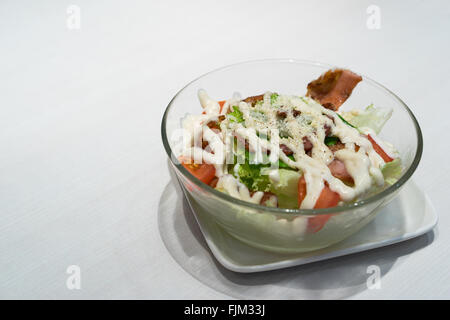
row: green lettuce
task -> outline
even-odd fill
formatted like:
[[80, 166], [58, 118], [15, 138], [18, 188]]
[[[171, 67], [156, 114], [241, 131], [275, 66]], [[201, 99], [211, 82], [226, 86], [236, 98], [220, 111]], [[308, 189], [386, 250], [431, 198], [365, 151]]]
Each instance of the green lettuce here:
[[283, 169], [279, 169], [279, 181], [272, 183], [270, 187], [271, 192], [277, 195], [278, 199], [278, 203], [279, 207], [286, 208], [298, 208], [298, 183], [301, 173], [297, 171]]
[[228, 117], [230, 122], [235, 122], [240, 123], [245, 121], [243, 115], [243, 114], [237, 106], [233, 106], [233, 111], [228, 114], [227, 117]]
[[275, 102], [276, 103], [277, 100], [279, 95], [277, 93], [273, 93], [274, 94], [271, 94], [270, 99], [272, 106]]
[[353, 126], [358, 127], [367, 127], [373, 130], [378, 134], [381, 130], [384, 125], [391, 116], [393, 111], [392, 109], [382, 108], [375, 108], [372, 103], [363, 111], [359, 114], [352, 117], [349, 121]]
[[[252, 154], [247, 150], [243, 148], [238, 148], [236, 147], [235, 162], [240, 164], [230, 165], [229, 171], [233, 172], [233, 175], [241, 181], [249, 189], [253, 191], [269, 191], [271, 182], [268, 175], [261, 175], [261, 169], [264, 168], [269, 167], [271, 163], [263, 163], [253, 164], [253, 158], [254, 154]], [[237, 175], [234, 169], [235, 165], [239, 165], [237, 171]]]
[[324, 143], [328, 146], [332, 146], [336, 144], [339, 140], [339, 138], [334, 136], [330, 136], [325, 138]]
[[351, 124], [352, 123], [350, 123], [339, 114], [337, 114], [340, 119], [346, 124], [351, 127], [356, 128], [356, 126]]
[[392, 161], [385, 164], [381, 170], [386, 183], [390, 184], [391, 185], [397, 182], [400, 177], [401, 177], [402, 173], [402, 169], [401, 160], [400, 158], [397, 158]]
[[[279, 162], [279, 168], [281, 169], [283, 169], [296, 170], [290, 167], [290, 166], [280, 159]], [[287, 157], [294, 161], [295, 159], [293, 155], [290, 155], [288, 156]]]
[[270, 189], [271, 182], [268, 175], [261, 175], [261, 168], [266, 167], [268, 165], [260, 164], [252, 164], [246, 163], [244, 164], [240, 164], [237, 171], [237, 177], [249, 190], [258, 191], [269, 191]]

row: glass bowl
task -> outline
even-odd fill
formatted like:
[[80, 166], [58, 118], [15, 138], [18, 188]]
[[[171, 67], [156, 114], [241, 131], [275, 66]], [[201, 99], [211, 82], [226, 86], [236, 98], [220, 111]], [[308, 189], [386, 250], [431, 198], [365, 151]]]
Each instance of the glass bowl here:
[[[372, 103], [377, 107], [393, 108], [393, 115], [384, 127], [379, 136], [394, 145], [399, 152], [403, 166], [403, 174], [397, 182], [375, 194], [356, 202], [326, 209], [293, 209], [271, 208], [239, 200], [216, 190], [198, 180], [185, 169], [177, 160], [179, 154], [177, 148], [180, 137], [181, 119], [187, 114], [200, 114], [202, 110], [196, 94], [199, 89], [205, 89], [212, 98], [219, 101], [230, 98], [234, 92], [239, 92], [242, 97], [253, 96], [269, 91], [285, 94], [304, 95], [309, 82], [317, 78], [332, 66], [316, 62], [284, 59], [251, 61], [228, 66], [209, 72], [190, 82], [176, 94], [167, 107], [162, 120], [162, 138], [164, 146], [179, 180], [187, 191], [191, 199], [201, 206], [208, 215], [231, 235], [252, 246], [275, 252], [288, 253], [312, 251], [334, 244], [352, 235], [373, 220], [379, 210], [393, 199], [416, 169], [421, 157], [423, 145], [421, 130], [413, 114], [404, 102], [388, 89], [363, 75], [363, 81], [359, 83], [348, 100], [343, 104], [340, 110], [362, 109]], [[308, 227], [309, 223], [325, 217], [329, 219], [323, 228], [318, 231], [311, 231]]]

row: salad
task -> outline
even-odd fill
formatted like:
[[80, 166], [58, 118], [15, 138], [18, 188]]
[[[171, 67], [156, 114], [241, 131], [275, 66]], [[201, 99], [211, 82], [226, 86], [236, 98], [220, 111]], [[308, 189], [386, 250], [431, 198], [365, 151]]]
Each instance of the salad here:
[[346, 101], [362, 78], [349, 70], [333, 68], [308, 84], [306, 96], [269, 92], [243, 99], [236, 93], [229, 100], [217, 101], [209, 97], [205, 90], [199, 90], [198, 95], [203, 112], [197, 115], [186, 115], [182, 120], [183, 132], [183, 148], [179, 159], [182, 165], [196, 178], [216, 189], [238, 199], [266, 206], [285, 208], [315, 209], [333, 207], [341, 204], [354, 202], [391, 184], [395, 183], [403, 171], [399, 155], [393, 145], [380, 139], [378, 135], [386, 122], [392, 116], [392, 111], [370, 105], [365, 108], [346, 112], [339, 111], [340, 106]]

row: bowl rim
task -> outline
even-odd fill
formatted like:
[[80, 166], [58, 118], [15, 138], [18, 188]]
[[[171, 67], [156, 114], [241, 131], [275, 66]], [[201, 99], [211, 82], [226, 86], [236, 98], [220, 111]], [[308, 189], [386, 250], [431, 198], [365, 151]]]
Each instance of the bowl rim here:
[[268, 207], [258, 204], [251, 203], [231, 196], [215, 189], [196, 178], [182, 165], [173, 161], [173, 153], [167, 138], [166, 123], [171, 106], [176, 99], [185, 89], [198, 80], [210, 74], [246, 64], [271, 63], [289, 63], [309, 65], [315, 65], [320, 67], [335, 68], [336, 66], [321, 62], [301, 59], [283, 58], [285, 59], [265, 59], [249, 60], [220, 67], [199, 76], [189, 82], [176, 93], [167, 106], [162, 119], [161, 126], [161, 133], [164, 147], [171, 163], [191, 182], [202, 190], [212, 194], [225, 201], [238, 205], [261, 211], [279, 214], [286, 214], [291, 217], [296, 215], [301, 216], [305, 215], [332, 214], [337, 214], [363, 207], [382, 199], [391, 194], [397, 190], [406, 183], [415, 171], [421, 159], [423, 151], [423, 141], [422, 132], [416, 118], [406, 103], [388, 88], [376, 81], [360, 73], [357, 73], [366, 81], [391, 95], [407, 112], [415, 127], [417, 140], [417, 146], [415, 155], [413, 161], [409, 167], [397, 181], [382, 191], [362, 200], [333, 207], [321, 209], [292, 209], [273, 207]]

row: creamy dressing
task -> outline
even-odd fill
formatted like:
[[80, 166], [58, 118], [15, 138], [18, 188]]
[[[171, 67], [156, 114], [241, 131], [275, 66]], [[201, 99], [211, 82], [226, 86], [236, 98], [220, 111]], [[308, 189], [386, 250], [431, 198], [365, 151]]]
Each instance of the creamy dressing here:
[[218, 115], [220, 110], [220, 106], [218, 102], [210, 98], [206, 92], [206, 91], [202, 89], [198, 91], [198, 96], [200, 103], [204, 110], [206, 114], [214, 114]]
[[276, 183], [280, 181], [280, 179], [279, 170], [270, 170], [268, 174], [270, 180]]
[[264, 194], [263, 192], [259, 191], [256, 192], [251, 195], [247, 187], [236, 179], [233, 175], [229, 174], [223, 174], [219, 179], [217, 184], [217, 188], [225, 190], [228, 194], [236, 198], [253, 203], [259, 204]]
[[[371, 137], [381, 146], [386, 146], [373, 132], [361, 131], [344, 123], [335, 112], [325, 108], [315, 101], [306, 97], [279, 95], [275, 104], [271, 104], [270, 93], [264, 94], [264, 101], [253, 106], [243, 101], [238, 101], [239, 97], [235, 94], [233, 98], [225, 102], [220, 113], [220, 104], [210, 98], [204, 90], [199, 90], [198, 95], [205, 114], [187, 117], [183, 122], [183, 127], [188, 133], [187, 146], [184, 155], [193, 157], [194, 161], [203, 161], [214, 165], [219, 179], [216, 187], [224, 190], [233, 197], [254, 203], [259, 203], [264, 193], [259, 191], [251, 194], [247, 187], [232, 175], [227, 173], [226, 159], [233, 150], [226, 142], [225, 130], [233, 131], [234, 136], [247, 139], [250, 151], [256, 151], [256, 161], [262, 161], [262, 150], [269, 150], [271, 162], [280, 159], [288, 165], [302, 171], [307, 185], [307, 193], [301, 205], [302, 210], [313, 208], [326, 182], [332, 190], [338, 193], [343, 201], [351, 201], [369, 190], [373, 183], [380, 186], [384, 185], [384, 179], [380, 168], [384, 165], [384, 161], [376, 152], [365, 134], [370, 133]], [[207, 126], [209, 121], [217, 121], [220, 114], [224, 115], [232, 105], [238, 105], [244, 119], [243, 123], [232, 122], [227, 118], [220, 123], [222, 132], [216, 133]], [[348, 172], [354, 180], [354, 186], [348, 186], [331, 174], [328, 165], [335, 158], [343, 161]], [[330, 127], [332, 136], [337, 136], [346, 148], [337, 151], [333, 154], [324, 141], [326, 135], [324, 127]], [[275, 132], [288, 133], [276, 139], [278, 143], [258, 137], [257, 132]], [[203, 140], [207, 141], [211, 152], [202, 149], [195, 144], [196, 132], [200, 126]], [[279, 144], [283, 144], [293, 151], [294, 161], [278, 148]], [[310, 156], [305, 153], [303, 141], [305, 136], [313, 146]], [[278, 169], [266, 172], [272, 181], [279, 181]], [[234, 168], [234, 174], [237, 175], [239, 168], [238, 163]], [[300, 113], [296, 118], [293, 114], [293, 109]], [[280, 121], [280, 111], [284, 117]], [[355, 146], [359, 146], [359, 150], [355, 152]]]

